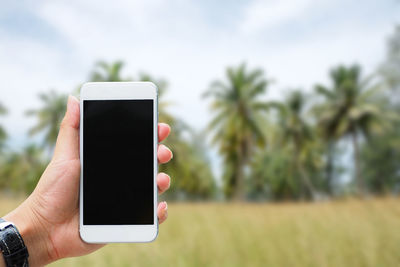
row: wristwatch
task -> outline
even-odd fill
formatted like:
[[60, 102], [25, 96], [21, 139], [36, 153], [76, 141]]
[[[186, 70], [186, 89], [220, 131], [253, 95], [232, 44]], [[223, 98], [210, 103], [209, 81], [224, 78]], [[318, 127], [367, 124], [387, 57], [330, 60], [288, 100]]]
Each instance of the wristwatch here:
[[8, 222], [0, 218], [0, 249], [2, 253], [7, 267], [28, 267], [29, 265], [28, 260], [29, 254], [24, 242], [20, 234], [15, 226], [12, 222]]

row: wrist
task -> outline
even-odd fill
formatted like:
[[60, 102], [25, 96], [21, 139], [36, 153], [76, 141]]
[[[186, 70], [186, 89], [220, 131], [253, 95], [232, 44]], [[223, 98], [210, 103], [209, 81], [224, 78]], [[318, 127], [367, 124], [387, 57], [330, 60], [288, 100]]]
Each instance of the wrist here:
[[28, 205], [27, 200], [17, 208], [2, 218], [7, 221], [13, 222], [21, 235], [28, 250], [29, 256], [28, 261], [31, 267], [42, 266], [51, 262], [52, 261], [52, 257], [49, 250], [51, 242], [50, 241], [48, 232], [44, 224], [37, 217], [32, 209]]

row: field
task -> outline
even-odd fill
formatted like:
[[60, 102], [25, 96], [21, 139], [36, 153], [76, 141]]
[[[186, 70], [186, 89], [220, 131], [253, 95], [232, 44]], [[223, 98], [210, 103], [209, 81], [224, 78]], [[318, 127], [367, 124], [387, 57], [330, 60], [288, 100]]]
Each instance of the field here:
[[[169, 204], [169, 218], [165, 224], [161, 225], [158, 239], [152, 244], [124, 244], [109, 245], [93, 254], [84, 257], [65, 259], [52, 265], [55, 266], [221, 266], [334, 266], [400, 266], [400, 199], [389, 198], [363, 201], [352, 200], [318, 203], [250, 204]], [[0, 206], [0, 213], [3, 214], [18, 202], [2, 199]]]

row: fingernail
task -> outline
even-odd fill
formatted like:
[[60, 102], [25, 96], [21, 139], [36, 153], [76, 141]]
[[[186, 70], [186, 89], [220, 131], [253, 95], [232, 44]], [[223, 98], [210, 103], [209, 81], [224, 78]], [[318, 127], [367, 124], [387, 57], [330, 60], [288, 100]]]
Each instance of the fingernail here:
[[171, 132], [171, 128], [168, 124], [164, 123], [164, 125], [168, 127], [168, 133], [170, 133]]
[[68, 96], [67, 105], [67, 110], [69, 110], [71, 108], [72, 104], [72, 102], [79, 102], [77, 98], [72, 95], [70, 95]]
[[170, 149], [166, 146], [162, 144], [163, 147], [171, 153], [171, 160], [173, 158], [173, 154], [171, 150], [172, 149]]
[[167, 211], [168, 207], [168, 205], [166, 201], [161, 202], [164, 204], [163, 210], [166, 211]]
[[169, 189], [171, 184], [171, 179], [169, 175], [167, 175], [168, 177], [168, 182], [169, 180], [168, 185], [167, 189]]
[[166, 204], [165, 200], [163, 203], [162, 201], [159, 205], [159, 209], [160, 208], [163, 210], [165, 210]]
[[72, 96], [70, 95], [68, 96], [67, 105], [67, 111], [70, 110], [72, 102]]
[[160, 124], [166, 127], [170, 128], [170, 127], [167, 123], [161, 122], [160, 123]]

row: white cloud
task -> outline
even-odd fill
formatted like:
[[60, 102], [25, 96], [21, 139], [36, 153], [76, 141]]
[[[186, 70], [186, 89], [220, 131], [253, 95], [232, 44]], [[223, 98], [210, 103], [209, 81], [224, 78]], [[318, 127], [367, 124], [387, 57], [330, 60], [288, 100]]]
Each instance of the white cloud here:
[[[0, 70], [2, 80], [2, 84], [0, 87], [1, 101], [9, 111], [9, 114], [2, 119], [11, 138], [11, 146], [15, 148], [19, 148], [25, 144], [27, 140], [26, 132], [28, 128], [32, 126], [35, 120], [27, 118], [24, 114], [27, 109], [37, 107], [39, 103], [37, 95], [41, 92], [56, 88], [62, 91], [67, 92], [77, 84], [77, 80], [72, 77], [63, 54], [56, 50], [51, 48], [40, 42], [19, 38], [12, 39], [0, 37]], [[0, 31], [0, 36], [5, 36], [5, 33]]]
[[[188, 27], [192, 26], [197, 31], [201, 27], [196, 20], [195, 8], [190, 1], [170, 0], [128, 1], [122, 0], [110, 2], [89, 0], [77, 2], [63, 1], [48, 1], [38, 9], [38, 15], [55, 28], [80, 51], [85, 51], [85, 56], [99, 56], [120, 54], [124, 56], [127, 49], [131, 52], [139, 46], [143, 47], [156, 48], [162, 45], [169, 46], [162, 40], [175, 42], [176, 38], [186, 38], [188, 31]], [[174, 8], [179, 5], [181, 9]], [[186, 12], [181, 12], [182, 8]]]
[[240, 28], [243, 32], [250, 33], [256, 32], [260, 30], [276, 26], [283, 23], [289, 22], [297, 17], [302, 15], [315, 4], [316, 1], [308, 0], [273, 0], [269, 1], [261, 0], [255, 0], [245, 8], [244, 13], [244, 17], [240, 25]]

